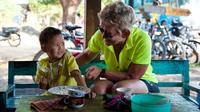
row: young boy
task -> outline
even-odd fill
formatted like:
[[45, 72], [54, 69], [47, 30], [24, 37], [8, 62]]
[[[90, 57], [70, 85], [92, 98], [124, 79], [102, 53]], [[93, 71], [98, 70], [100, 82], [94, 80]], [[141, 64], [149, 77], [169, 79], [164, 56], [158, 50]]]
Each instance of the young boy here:
[[36, 76], [36, 82], [39, 83], [40, 88], [43, 89], [47, 90], [48, 89], [55, 86], [59, 86], [63, 85], [74, 86], [78, 85], [79, 86], [86, 86], [85, 80], [81, 77], [78, 65], [77, 64], [74, 57], [65, 49], [64, 40], [61, 34], [61, 31], [58, 29], [51, 27], [46, 27], [41, 33], [39, 37], [39, 39], [41, 47], [42, 50], [47, 53], [48, 57], [39, 61]]

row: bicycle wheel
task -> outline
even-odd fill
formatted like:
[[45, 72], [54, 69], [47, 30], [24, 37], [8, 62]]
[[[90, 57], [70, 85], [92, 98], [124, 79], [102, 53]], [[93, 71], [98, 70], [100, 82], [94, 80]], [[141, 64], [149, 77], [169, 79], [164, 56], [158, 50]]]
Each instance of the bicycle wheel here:
[[188, 41], [191, 46], [192, 44], [192, 48], [193, 46], [197, 52], [200, 51], [200, 42], [199, 42], [195, 40], [190, 40]]
[[33, 59], [33, 61], [38, 61], [43, 58], [46, 58], [47, 56], [46, 52], [45, 54], [41, 49], [40, 51], [36, 53]]
[[160, 60], [161, 59], [165, 59], [166, 52], [166, 48], [164, 44], [159, 40], [155, 39], [156, 40], [152, 40], [152, 59]]
[[10, 36], [8, 40], [9, 45], [12, 47], [16, 47], [20, 45], [21, 40], [20, 35], [16, 33], [12, 33], [11, 35], [10, 33]]
[[181, 43], [184, 45], [184, 48], [186, 52], [186, 57], [189, 61], [191, 63], [197, 63], [199, 59], [199, 54], [198, 53], [193, 46], [187, 43], [183, 43], [185, 42]]
[[167, 54], [166, 52], [166, 58], [169, 59], [184, 59], [185, 57], [185, 53], [184, 48], [182, 44], [182, 43], [179, 42], [175, 40], [169, 40], [165, 43], [166, 49]]

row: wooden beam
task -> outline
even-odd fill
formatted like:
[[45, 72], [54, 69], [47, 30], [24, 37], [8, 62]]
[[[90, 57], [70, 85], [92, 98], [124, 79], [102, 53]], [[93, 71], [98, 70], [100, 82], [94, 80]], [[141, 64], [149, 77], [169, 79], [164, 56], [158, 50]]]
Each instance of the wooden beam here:
[[98, 18], [97, 13], [100, 12], [101, 8], [101, 0], [85, 0], [85, 38], [86, 36], [85, 41], [85, 49], [87, 46], [88, 42], [93, 34], [94, 34], [97, 29], [98, 25], [99, 25], [99, 21]]

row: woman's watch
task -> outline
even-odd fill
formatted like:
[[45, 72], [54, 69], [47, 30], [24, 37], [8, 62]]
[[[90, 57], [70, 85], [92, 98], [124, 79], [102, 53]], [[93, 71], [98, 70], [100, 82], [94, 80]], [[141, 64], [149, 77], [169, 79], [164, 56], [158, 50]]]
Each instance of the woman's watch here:
[[99, 75], [100, 77], [104, 77], [105, 75], [106, 70], [104, 69], [102, 69]]

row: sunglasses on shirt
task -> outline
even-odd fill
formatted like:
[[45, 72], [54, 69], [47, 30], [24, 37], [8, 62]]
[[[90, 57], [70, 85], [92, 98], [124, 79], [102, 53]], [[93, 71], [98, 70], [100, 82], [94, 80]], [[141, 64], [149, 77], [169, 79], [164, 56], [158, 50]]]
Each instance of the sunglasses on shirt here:
[[109, 32], [100, 27], [99, 28], [99, 29], [103, 35], [103, 38], [112, 38], [113, 37], [111, 33], [112, 32]]

